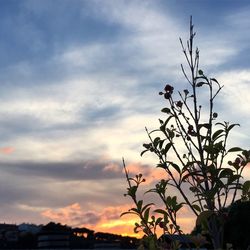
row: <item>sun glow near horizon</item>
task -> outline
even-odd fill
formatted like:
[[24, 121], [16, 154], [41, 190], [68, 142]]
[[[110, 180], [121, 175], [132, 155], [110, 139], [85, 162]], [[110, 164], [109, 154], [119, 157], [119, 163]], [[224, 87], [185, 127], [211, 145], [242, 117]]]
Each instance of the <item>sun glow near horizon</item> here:
[[[133, 237], [141, 238], [143, 236], [143, 232], [135, 233], [134, 228], [136, 222], [139, 223], [139, 218], [134, 215], [127, 214], [123, 216], [120, 216], [122, 212], [127, 211], [131, 207], [131, 203], [123, 206], [111, 207], [104, 208], [102, 212], [98, 212], [91, 210], [85, 212], [83, 208], [78, 202], [73, 204], [56, 210], [46, 210], [42, 213], [43, 217], [47, 218], [54, 221], [71, 226], [84, 227], [88, 228], [97, 232], [101, 232], [117, 234], [125, 236], [125, 235]], [[188, 210], [183, 208], [181, 213], [181, 217], [177, 220], [182, 227], [184, 233], [190, 233], [193, 228], [195, 223], [194, 219], [190, 214]], [[159, 237], [162, 233], [162, 230], [160, 228], [156, 231]], [[82, 221], [81, 222], [75, 218], [79, 218], [80, 217]]]

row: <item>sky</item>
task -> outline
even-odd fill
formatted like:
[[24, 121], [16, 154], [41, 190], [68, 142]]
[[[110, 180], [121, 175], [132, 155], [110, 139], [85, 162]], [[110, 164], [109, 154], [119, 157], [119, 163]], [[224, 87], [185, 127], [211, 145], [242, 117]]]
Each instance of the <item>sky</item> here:
[[[180, 91], [188, 86], [181, 72], [180, 64], [185, 62], [179, 42], [179, 36], [186, 40], [188, 36], [190, 15], [192, 15], [197, 35], [196, 43], [200, 50], [200, 64], [203, 71], [210, 76], [216, 78], [224, 87], [216, 102], [216, 110], [219, 114], [219, 120], [242, 124], [240, 128], [235, 129], [230, 142], [244, 148], [250, 148], [250, 107], [249, 96], [250, 74], [250, 61], [248, 57], [250, 53], [250, 1], [216, 0], [166, 1], [162, 0], [146, 1], [117, 0], [52, 0], [1, 0], [0, 5], [0, 203], [0, 221], [8, 223], [46, 223], [54, 221], [73, 226], [83, 226], [99, 231], [126, 234], [132, 234], [134, 219], [129, 217], [120, 218], [120, 214], [132, 206], [129, 199], [122, 195], [127, 191], [121, 160], [124, 157], [131, 174], [143, 173], [146, 177], [148, 187], [158, 178], [162, 178], [162, 173], [155, 169], [156, 159], [149, 155], [141, 158], [142, 144], [147, 141], [145, 126], [150, 130], [158, 127], [158, 118], [164, 117], [160, 111], [166, 102], [157, 94], [164, 89], [165, 83], [170, 83]], [[180, 219], [185, 231], [191, 230], [194, 222], [188, 211], [184, 211]]]

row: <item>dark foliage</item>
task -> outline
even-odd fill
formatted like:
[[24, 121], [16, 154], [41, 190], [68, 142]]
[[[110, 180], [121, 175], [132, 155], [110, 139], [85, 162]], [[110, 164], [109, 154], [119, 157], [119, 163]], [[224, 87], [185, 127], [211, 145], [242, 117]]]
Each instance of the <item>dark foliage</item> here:
[[250, 201], [244, 202], [243, 202], [238, 201], [233, 204], [229, 210], [227, 223], [225, 223], [224, 238], [224, 242], [233, 244], [233, 249], [247, 249], [248, 246], [250, 246]]

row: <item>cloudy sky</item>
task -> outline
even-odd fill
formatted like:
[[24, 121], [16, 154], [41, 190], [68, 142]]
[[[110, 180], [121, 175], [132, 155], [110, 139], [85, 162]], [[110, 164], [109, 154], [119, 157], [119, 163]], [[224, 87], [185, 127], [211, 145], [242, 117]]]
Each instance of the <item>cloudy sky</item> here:
[[[83, 0], [1, 0], [0, 5], [0, 184], [0, 222], [17, 223], [27, 222], [36, 223], [46, 223], [52, 220], [74, 226], [82, 225], [98, 231], [121, 233], [132, 233], [133, 220], [129, 218], [120, 219], [119, 215], [129, 207], [129, 200], [123, 197], [126, 186], [120, 158], [125, 157], [131, 173], [143, 172], [147, 178], [149, 183], [160, 175], [154, 168], [155, 159], [149, 156], [141, 157], [142, 143], [147, 141], [145, 126], [150, 129], [157, 128], [164, 101], [158, 94], [164, 87], [166, 83], [170, 83], [180, 90], [188, 87], [179, 67], [184, 61], [179, 42], [179, 37], [188, 38], [189, 15], [193, 15], [197, 35], [196, 42], [200, 50], [201, 60], [201, 69], [212, 77], [216, 77], [225, 87], [217, 100], [217, 110], [220, 119], [242, 124], [240, 128], [235, 129], [231, 142], [246, 148], [250, 148], [250, 106], [249, 97], [250, 75], [250, 1], [219, 0], [221, 1], [202, 0], [179, 1]], [[192, 229], [188, 213], [183, 215], [182, 222], [186, 230]]]

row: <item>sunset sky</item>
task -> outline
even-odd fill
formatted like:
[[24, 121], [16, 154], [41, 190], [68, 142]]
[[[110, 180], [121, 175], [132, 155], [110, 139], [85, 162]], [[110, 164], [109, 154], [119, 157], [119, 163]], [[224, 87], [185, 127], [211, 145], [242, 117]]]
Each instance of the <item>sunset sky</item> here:
[[[156, 159], [148, 155], [141, 157], [142, 144], [148, 140], [144, 127], [151, 129], [158, 128], [158, 118], [165, 116], [160, 112], [165, 100], [158, 95], [167, 83], [171, 83], [178, 91], [188, 87], [179, 67], [184, 60], [178, 38], [188, 39], [189, 18], [192, 14], [197, 34], [196, 43], [200, 49], [201, 67], [208, 75], [216, 78], [225, 86], [216, 103], [216, 111], [220, 114], [218, 119], [242, 124], [240, 128], [235, 129], [230, 142], [236, 146], [250, 149], [250, 104], [249, 100], [250, 72], [250, 1], [219, 0], [144, 1], [118, 0], [22, 0], [0, 0], [0, 6], [0, 195], [0, 222], [13, 223], [46, 223], [52, 220], [73, 226], [84, 226], [98, 231], [133, 234], [133, 220], [129, 217], [119, 218], [121, 213], [130, 207], [130, 200], [124, 197], [126, 186], [121, 159], [125, 158], [131, 173], [144, 173], [149, 185], [157, 178], [162, 178], [161, 172], [155, 169]], [[181, 220], [185, 230], [192, 230], [193, 223], [188, 211], [183, 211]], [[250, 178], [249, 172], [245, 176]]]

